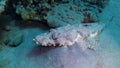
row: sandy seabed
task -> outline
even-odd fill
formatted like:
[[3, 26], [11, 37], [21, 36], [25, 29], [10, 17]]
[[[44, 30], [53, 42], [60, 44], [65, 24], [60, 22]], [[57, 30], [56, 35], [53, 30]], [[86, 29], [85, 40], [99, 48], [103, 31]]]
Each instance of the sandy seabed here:
[[[108, 6], [106, 7], [101, 15], [101, 22], [108, 24], [103, 32], [99, 35], [100, 41], [100, 45], [96, 47], [96, 50], [89, 50], [89, 49], [83, 52], [75, 45], [68, 48], [62, 47], [44, 47], [36, 46], [34, 42], [32, 40], [34, 37], [40, 33], [46, 32], [42, 29], [34, 28], [21, 30], [25, 35], [25, 39], [23, 43], [19, 46], [15, 48], [11, 48], [7, 47], [1, 52], [0, 53], [0, 68], [119, 68], [120, 66], [120, 29], [120, 14], [119, 16], [120, 10], [120, 1], [118, 0], [111, 0]], [[112, 17], [112, 21], [111, 19]]]

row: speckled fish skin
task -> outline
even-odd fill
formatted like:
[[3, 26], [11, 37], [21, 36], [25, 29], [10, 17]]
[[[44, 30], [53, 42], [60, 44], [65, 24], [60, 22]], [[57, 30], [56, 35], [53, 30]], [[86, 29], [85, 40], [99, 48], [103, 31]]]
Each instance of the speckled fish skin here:
[[36, 36], [36, 38], [32, 40], [38, 45], [45, 46], [70, 46], [76, 43], [77, 43], [78, 46], [83, 50], [87, 49], [88, 48], [94, 48], [95, 44], [96, 46], [97, 41], [98, 40], [94, 38], [101, 32], [103, 28], [102, 25], [101, 25], [97, 23], [95, 24], [88, 24], [88, 26], [78, 25], [70, 25], [62, 27], [58, 27], [60, 28], [50, 30], [50, 32], [48, 33], [46, 33]]

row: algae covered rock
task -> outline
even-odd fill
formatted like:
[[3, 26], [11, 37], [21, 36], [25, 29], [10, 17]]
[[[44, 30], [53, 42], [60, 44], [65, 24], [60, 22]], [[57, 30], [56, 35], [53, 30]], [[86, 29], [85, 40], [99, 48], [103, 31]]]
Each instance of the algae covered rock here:
[[5, 9], [5, 7], [7, 0], [0, 0], [0, 13], [2, 13]]
[[[24, 33], [19, 30], [15, 27], [11, 27], [11, 30], [9, 31], [3, 31], [2, 34], [0, 41], [2, 44], [3, 45], [12, 47], [16, 47], [20, 45], [24, 40]], [[7, 27], [6, 26], [6, 28], [7, 28]], [[9, 28], [8, 27], [8, 29], [9, 29]]]
[[9, 38], [9, 42], [8, 45], [12, 47], [15, 47], [19, 45], [23, 42], [24, 38], [24, 37], [23, 33], [20, 33], [16, 35]]
[[106, 5], [110, 0], [81, 0], [83, 1], [91, 4], [96, 5], [101, 8], [104, 8]]
[[[18, 15], [20, 15], [23, 20], [34, 20], [41, 21], [43, 18], [51, 8], [50, 4], [49, 4], [46, 2], [40, 0], [40, 1], [35, 0], [37, 1], [30, 0], [32, 1], [29, 1], [27, 0], [22, 2], [23, 1], [18, 1], [18, 4], [14, 6], [16, 6], [15, 11]], [[27, 1], [28, 1], [29, 2], [25, 2]]]
[[[75, 24], [76, 24], [81, 22], [83, 18], [83, 16], [82, 12], [78, 13], [80, 12], [77, 12], [78, 7], [74, 5], [68, 4], [61, 4], [55, 7], [49, 12], [48, 13], [46, 17], [45, 18], [47, 21], [48, 25], [52, 27], [63, 26], [68, 24], [72, 24], [70, 25]], [[75, 7], [71, 9], [71, 6], [73, 6]]]
[[66, 26], [64, 25], [71, 24], [77, 24], [83, 22], [87, 23], [94, 22], [98, 22], [99, 20], [99, 15], [102, 11], [109, 1], [110, 0], [8, 0], [8, 2], [6, 3], [7, 0], [1, 0], [0, 2], [1, 6], [0, 4], [0, 11], [1, 9], [0, 13], [4, 11], [4, 7], [5, 8], [5, 12], [12, 15], [13, 14], [17, 15], [15, 16], [23, 20], [26, 20], [39, 21], [40, 24], [41, 22], [46, 24], [50, 26], [51, 27]]

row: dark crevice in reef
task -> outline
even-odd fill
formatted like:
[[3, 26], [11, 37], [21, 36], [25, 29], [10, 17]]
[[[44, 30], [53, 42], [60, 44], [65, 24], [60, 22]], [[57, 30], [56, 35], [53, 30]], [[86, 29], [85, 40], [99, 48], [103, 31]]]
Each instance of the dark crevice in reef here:
[[16, 23], [14, 24], [22, 29], [27, 28], [38, 28], [45, 29], [43, 28], [47, 29], [45, 28], [49, 29], [50, 29], [50, 28], [46, 22], [47, 21], [42, 21], [30, 20], [25, 21], [27, 20], [17, 20], [14, 22]]
[[13, 19], [18, 20], [22, 20], [21, 16], [18, 14], [17, 15], [15, 11], [16, 11], [14, 4], [15, 6], [19, 0], [8, 0], [6, 3], [5, 7], [5, 11], [1, 14], [6, 15], [12, 16], [10, 17]]
[[1, 41], [3, 37], [3, 33], [1, 32], [3, 32], [0, 28], [0, 41]]

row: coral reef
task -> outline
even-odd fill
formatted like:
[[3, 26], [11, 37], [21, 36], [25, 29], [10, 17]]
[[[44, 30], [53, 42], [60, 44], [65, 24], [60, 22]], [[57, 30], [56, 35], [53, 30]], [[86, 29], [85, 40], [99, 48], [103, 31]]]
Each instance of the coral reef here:
[[49, 12], [52, 8], [52, 7], [57, 4], [59, 3], [55, 0], [33, 0], [29, 1], [28, 0], [24, 1], [19, 1], [15, 8], [16, 9], [16, 13], [19, 14], [21, 14], [19, 15], [23, 18], [21, 19], [28, 20], [30, 19], [31, 20], [39, 20], [40, 21], [44, 19], [44, 15], [45, 17], [48, 11]]
[[51, 6], [49, 4], [45, 3], [39, 3], [35, 5], [37, 6], [33, 5], [31, 4], [33, 3], [31, 3], [26, 6], [22, 5], [22, 4], [20, 1], [19, 3], [16, 7], [16, 13], [21, 15], [22, 19], [26, 20], [30, 20], [28, 19], [33, 20], [37, 20], [41, 21], [45, 15], [47, 11], [48, 12], [51, 8]]
[[[48, 25], [52, 27], [61, 26], [69, 24], [72, 24], [70, 25], [77, 23], [81, 21], [83, 16], [82, 13], [78, 13], [75, 11], [77, 8], [77, 6], [68, 4], [61, 4], [55, 7], [49, 12], [45, 18], [47, 21]], [[71, 8], [72, 6], [72, 10]]]
[[4, 10], [5, 12], [5, 7], [7, 0], [0, 0], [0, 12], [1, 14]]
[[[68, 24], [83, 23], [95, 22], [99, 21], [99, 18], [98, 17], [100, 12], [101, 14], [102, 10], [108, 2], [110, 0], [99, 0], [101, 1], [95, 0], [10, 0], [6, 3], [4, 3], [4, 7], [6, 8], [6, 12], [8, 12], [10, 14], [14, 13], [21, 17], [24, 20], [33, 20], [42, 21], [46, 21], [46, 22], [50, 27], [54, 27], [61, 26]], [[8, 0], [3, 0], [1, 1], [0, 2], [1, 3], [5, 1], [6, 1]], [[3, 7], [2, 5], [1, 7]], [[87, 14], [87, 18], [86, 16]], [[11, 11], [12, 10], [14, 11]]]
[[99, 24], [89, 24], [89, 26], [78, 25], [78, 24], [76, 25], [70, 25], [62, 27], [55, 29], [51, 29], [49, 33], [45, 33], [41, 35], [39, 35], [34, 39], [33, 40], [37, 45], [48, 46], [70, 46], [74, 44], [76, 44], [81, 48], [79, 49], [84, 50], [88, 48], [93, 49], [95, 45], [96, 46], [98, 44], [98, 40], [93, 37], [96, 37], [103, 29], [103, 25]]

